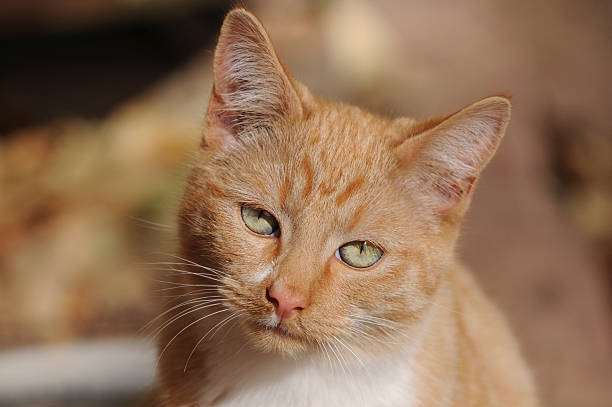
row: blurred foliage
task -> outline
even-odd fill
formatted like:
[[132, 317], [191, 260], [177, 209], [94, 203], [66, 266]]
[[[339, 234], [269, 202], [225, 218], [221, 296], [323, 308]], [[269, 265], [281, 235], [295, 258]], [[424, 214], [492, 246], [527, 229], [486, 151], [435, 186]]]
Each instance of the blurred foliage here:
[[[215, 1], [89, 1], [83, 2], [61, 1], [51, 3], [44, 1], [6, 2], [0, 10], [0, 43], [8, 60], [0, 69], [0, 132], [21, 123], [22, 128], [0, 135], [0, 249], [0, 346], [109, 334], [135, 333], [152, 313], [155, 275], [141, 263], [154, 259], [153, 252], [173, 252], [175, 213], [189, 159], [198, 145], [202, 114], [211, 87], [208, 54], [197, 56], [197, 52], [214, 37], [227, 2]], [[174, 74], [170, 73], [189, 58], [193, 61]]]
[[152, 91], [118, 108], [103, 123], [74, 118], [59, 120], [46, 125], [15, 131], [0, 144], [0, 228], [3, 232], [0, 238], [0, 345], [91, 335], [101, 333], [134, 332], [144, 319], [154, 290], [154, 276], [137, 262], [152, 258], [153, 251], [172, 252], [174, 215], [189, 160], [199, 141], [201, 111], [193, 111], [190, 106], [205, 106], [210, 84], [207, 63], [197, 62], [198, 70], [188, 67], [181, 74], [158, 86]]

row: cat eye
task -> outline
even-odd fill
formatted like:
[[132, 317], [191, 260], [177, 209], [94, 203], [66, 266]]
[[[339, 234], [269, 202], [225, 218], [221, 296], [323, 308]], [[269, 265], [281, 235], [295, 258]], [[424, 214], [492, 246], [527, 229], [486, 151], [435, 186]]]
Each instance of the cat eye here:
[[276, 235], [279, 229], [279, 226], [277, 221], [272, 214], [265, 210], [251, 206], [246, 205], [242, 205], [241, 213], [243, 221], [248, 228], [255, 233], [260, 235], [269, 236]]
[[350, 266], [357, 268], [366, 268], [375, 264], [382, 256], [383, 252], [381, 249], [370, 243], [365, 241], [352, 241], [342, 246], [337, 250], [336, 255], [338, 258]]

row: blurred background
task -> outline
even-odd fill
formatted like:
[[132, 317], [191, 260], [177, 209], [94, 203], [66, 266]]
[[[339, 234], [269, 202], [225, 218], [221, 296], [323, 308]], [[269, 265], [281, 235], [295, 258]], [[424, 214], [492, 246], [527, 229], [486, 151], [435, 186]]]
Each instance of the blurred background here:
[[[186, 0], [3, 0], [0, 10], [0, 326], [0, 406], [56, 406], [133, 405], [151, 382], [154, 360], [151, 345], [138, 340], [140, 329], [153, 317], [160, 294], [147, 261], [175, 249], [174, 221], [187, 167], [199, 141], [212, 79], [211, 57], [220, 23], [230, 6], [229, 2]], [[512, 123], [498, 154], [485, 172], [464, 229], [461, 253], [489, 294], [507, 315], [536, 377], [546, 406], [609, 406], [612, 393], [612, 3], [607, 0], [560, 1], [497, 0], [441, 1], [246, 1], [265, 24], [284, 64], [316, 94], [364, 106], [386, 115], [422, 118], [448, 113], [489, 94], [510, 93], [514, 106]]]

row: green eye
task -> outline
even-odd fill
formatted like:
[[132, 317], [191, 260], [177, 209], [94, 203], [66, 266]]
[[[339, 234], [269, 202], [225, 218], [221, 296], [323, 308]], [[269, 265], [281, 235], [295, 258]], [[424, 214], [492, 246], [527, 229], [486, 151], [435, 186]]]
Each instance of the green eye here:
[[278, 221], [268, 211], [251, 206], [243, 205], [241, 211], [242, 219], [247, 227], [256, 234], [268, 236], [275, 235], [279, 229]]
[[336, 255], [340, 260], [353, 267], [358, 268], [366, 268], [373, 265], [381, 258], [383, 251], [379, 248], [365, 241], [353, 241], [342, 246], [337, 250]]

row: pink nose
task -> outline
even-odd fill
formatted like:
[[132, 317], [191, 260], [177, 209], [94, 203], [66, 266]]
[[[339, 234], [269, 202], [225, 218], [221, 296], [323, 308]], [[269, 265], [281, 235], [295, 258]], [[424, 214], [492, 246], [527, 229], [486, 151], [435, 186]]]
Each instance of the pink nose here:
[[267, 290], [266, 297], [274, 306], [276, 315], [282, 320], [290, 318], [294, 311], [302, 311], [307, 305], [306, 299], [293, 288], [277, 282], [274, 282], [271, 287]]

